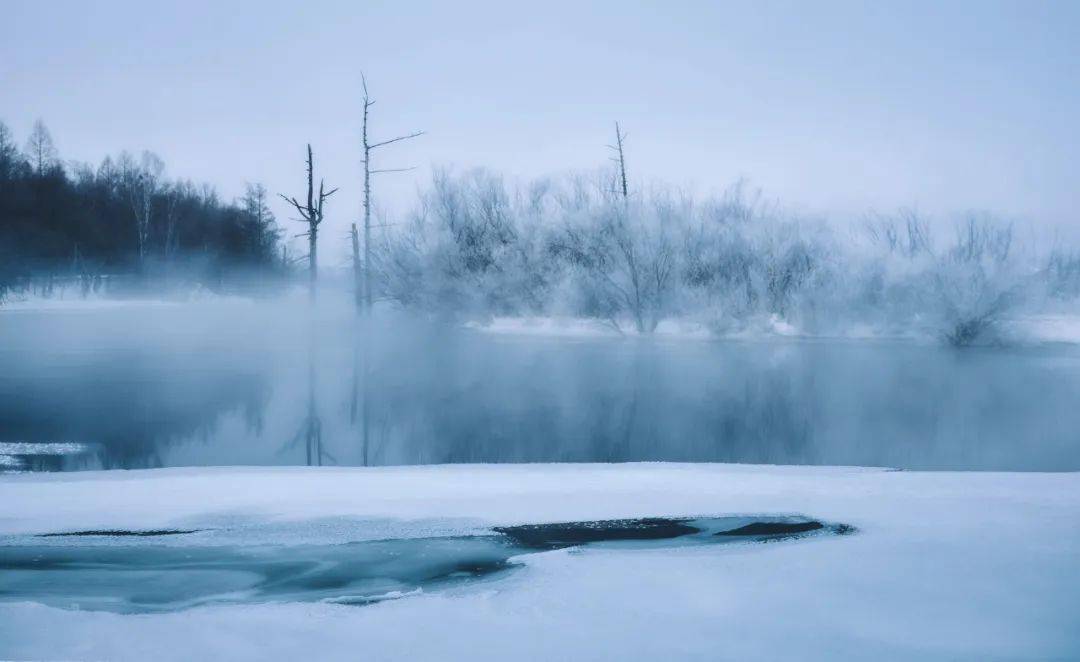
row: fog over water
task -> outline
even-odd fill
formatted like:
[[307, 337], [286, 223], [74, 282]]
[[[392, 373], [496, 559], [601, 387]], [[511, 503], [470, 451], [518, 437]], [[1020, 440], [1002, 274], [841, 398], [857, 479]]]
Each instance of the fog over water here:
[[[436, 320], [387, 313], [363, 323], [343, 298], [328, 294], [314, 313], [302, 299], [279, 301], [222, 300], [192, 303], [112, 305], [81, 310], [5, 310], [0, 330], [0, 450], [6, 449], [8, 469], [79, 469], [201, 465], [392, 464], [472, 462], [713, 461], [755, 463], [879, 465], [910, 469], [1080, 470], [1079, 353], [1074, 346], [1053, 344], [962, 349], [900, 341], [761, 340], [752, 342], [649, 338], [553, 338], [491, 335]], [[42, 444], [79, 444], [77, 453]]]

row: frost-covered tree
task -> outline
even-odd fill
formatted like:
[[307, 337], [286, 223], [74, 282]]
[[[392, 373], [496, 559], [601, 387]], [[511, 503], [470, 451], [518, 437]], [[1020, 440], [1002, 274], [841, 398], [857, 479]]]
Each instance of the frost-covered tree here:
[[154, 202], [160, 192], [161, 182], [164, 172], [164, 162], [155, 153], [144, 151], [137, 162], [123, 154], [121, 167], [125, 177], [128, 195], [132, 211], [134, 215], [137, 243], [137, 254], [140, 268], [145, 267], [150, 241], [151, 226], [154, 218], [155, 207]]
[[860, 280], [861, 293], [856, 300], [869, 305], [870, 311], [890, 326], [921, 326], [957, 347], [992, 339], [1000, 321], [1024, 301], [1031, 279], [1017, 252], [1012, 226], [987, 215], [970, 214], [952, 227], [952, 236], [935, 229], [931, 221], [908, 208], [890, 216], [876, 216], [865, 224], [872, 244], [880, 252], [872, 253]]
[[582, 303], [583, 309], [606, 320], [618, 329], [624, 321], [629, 321], [638, 333], [650, 333], [655, 330], [664, 313], [676, 271], [676, 255], [673, 226], [677, 217], [666, 214], [662, 203], [651, 206], [608, 199], [600, 202], [577, 222], [568, 222], [553, 244], [558, 255], [573, 267], [583, 296]]
[[950, 233], [911, 209], [874, 217], [849, 233], [821, 219], [798, 217], [737, 183], [721, 195], [701, 201], [657, 187], [623, 196], [617, 172], [614, 180], [607, 174], [550, 178], [513, 186], [489, 171], [453, 172], [439, 169], [408, 220], [379, 235], [372, 263], [380, 296], [410, 307], [472, 317], [496, 315], [569, 315], [600, 320], [620, 330], [649, 334], [666, 318], [697, 320], [719, 333], [869, 333], [930, 335], [957, 346], [993, 341], [1004, 319], [1018, 310], [1040, 282], [1058, 297], [1068, 297], [1070, 274], [1080, 272], [1063, 249], [1051, 261], [1019, 252], [1010, 226], [987, 216], [969, 216]]

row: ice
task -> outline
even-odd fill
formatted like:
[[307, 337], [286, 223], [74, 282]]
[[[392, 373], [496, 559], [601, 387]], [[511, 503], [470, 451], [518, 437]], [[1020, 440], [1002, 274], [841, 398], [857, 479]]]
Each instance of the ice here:
[[[307, 531], [292, 532], [281, 542], [253, 544], [251, 539], [227, 546], [204, 530], [92, 531], [46, 534], [22, 540], [7, 538], [0, 547], [0, 602], [29, 600], [59, 607], [136, 613], [170, 611], [214, 603], [317, 602], [362, 605], [506, 573], [519, 565], [521, 555], [579, 546], [630, 549], [779, 541], [825, 534], [849, 534], [854, 530], [843, 524], [826, 525], [805, 519], [723, 517], [688, 519], [653, 518], [498, 527], [463, 536], [433, 536], [339, 541], [320, 545], [296, 542], [305, 538]], [[368, 521], [341, 521], [342, 528], [369, 539]], [[62, 539], [62, 544], [42, 544], [42, 538]]]

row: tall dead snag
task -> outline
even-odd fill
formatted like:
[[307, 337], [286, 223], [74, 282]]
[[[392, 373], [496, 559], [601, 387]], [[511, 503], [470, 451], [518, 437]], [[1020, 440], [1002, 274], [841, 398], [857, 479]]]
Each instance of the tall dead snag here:
[[339, 189], [335, 188], [326, 193], [324, 186], [324, 182], [320, 179], [317, 198], [314, 187], [314, 178], [313, 157], [311, 145], [307, 144], [307, 191], [306, 204], [297, 201], [295, 197], [289, 197], [282, 194], [278, 194], [297, 210], [300, 216], [297, 220], [308, 224], [308, 231], [297, 236], [308, 236], [309, 242], [309, 273], [310, 293], [314, 298], [317, 279], [317, 237], [318, 227], [323, 219], [323, 209], [325, 200]]
[[601, 275], [613, 297], [631, 315], [638, 334], [652, 334], [658, 326], [675, 267], [675, 255], [671, 240], [662, 224], [662, 214], [657, 215], [655, 227], [650, 221], [643, 208], [632, 208], [630, 204], [624, 147], [626, 135], [616, 121], [616, 140], [614, 145], [607, 145], [615, 154], [611, 157], [617, 168], [612, 195], [621, 200], [621, 204], [612, 204], [612, 211], [602, 230], [613, 271], [609, 273], [601, 271]]
[[376, 102], [370, 98], [365, 79], [362, 74], [363, 96], [362, 139], [364, 176], [363, 187], [364, 236], [363, 291], [365, 309], [370, 313], [373, 303], [371, 280], [371, 225], [372, 193], [371, 178], [373, 174], [408, 171], [414, 168], [371, 169], [371, 154], [373, 150], [398, 142], [414, 138], [423, 135], [423, 131], [416, 132], [377, 142], [369, 142], [368, 131], [369, 110]]
[[617, 121], [615, 124], [616, 134], [616, 144], [607, 146], [611, 149], [616, 152], [616, 156], [612, 157], [618, 168], [618, 183], [624, 201], [628, 200], [628, 188], [626, 172], [624, 149], [624, 141], [627, 135], [622, 132]]
[[[302, 203], [295, 198], [278, 194], [296, 209], [300, 216], [297, 220], [308, 224], [308, 231], [297, 236], [307, 235], [309, 240], [309, 294], [311, 305], [315, 304], [318, 265], [317, 256], [317, 240], [318, 228], [324, 217], [324, 203], [337, 189], [326, 192], [324, 182], [320, 179], [317, 195], [314, 186], [314, 171], [312, 147], [307, 144], [307, 190], [306, 203]], [[328, 456], [322, 446], [321, 419], [319, 415], [316, 388], [316, 347], [314, 315], [311, 315], [308, 337], [308, 412], [293, 443], [303, 440], [305, 447], [305, 456], [308, 465], [316, 464], [321, 465], [324, 458]]]
[[363, 297], [362, 280], [363, 268], [359, 248], [359, 243], [358, 232], [356, 224], [352, 222], [350, 232], [354, 289], [354, 298], [356, 306], [359, 311], [363, 306]]

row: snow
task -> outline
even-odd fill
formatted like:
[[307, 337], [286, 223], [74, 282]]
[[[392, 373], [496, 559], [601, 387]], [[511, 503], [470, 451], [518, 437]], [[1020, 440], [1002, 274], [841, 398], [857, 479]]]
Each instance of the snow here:
[[[662, 339], [679, 340], [729, 339], [734, 340], [803, 339], [891, 340], [940, 341], [939, 334], [913, 328], [902, 331], [892, 328], [881, 328], [853, 320], [848, 327], [824, 333], [813, 333], [774, 314], [723, 330], [690, 319], [671, 317], [661, 320], [651, 336]], [[198, 289], [168, 298], [112, 298], [96, 295], [85, 297], [70, 293], [49, 297], [11, 293], [0, 304], [0, 314], [36, 312], [77, 313], [120, 309], [176, 307], [195, 303], [226, 308], [256, 305], [260, 300], [237, 295], [216, 294], [207, 290]], [[640, 336], [631, 322], [624, 320], [617, 326], [601, 319], [557, 316], [496, 316], [486, 320], [465, 322], [465, 327], [482, 333], [494, 335], [581, 339], [635, 337]], [[1002, 339], [1015, 344], [1048, 343], [1080, 343], [1080, 314], [1059, 313], [1024, 315], [1001, 320]], [[292, 304], [305, 302], [306, 292], [301, 288], [293, 288], [281, 296], [281, 301]]]
[[[630, 320], [623, 320], [618, 324], [598, 319], [567, 317], [526, 316], [522, 317], [494, 317], [484, 322], [471, 321], [465, 324], [466, 328], [493, 335], [568, 338], [573, 339], [636, 337], [641, 336]], [[735, 339], [751, 339], [777, 336], [790, 337], [806, 336], [795, 327], [773, 314], [760, 325], [718, 335], [704, 324], [692, 320], [676, 318], [661, 319], [649, 337], [676, 340], [708, 340], [720, 337]]]
[[[568, 338], [608, 338], [640, 335], [631, 322], [621, 322], [618, 327], [613, 323], [597, 319], [565, 317], [526, 316], [528, 317], [494, 317], [483, 323], [473, 321], [465, 324], [466, 328], [495, 335], [534, 336]], [[713, 335], [704, 325], [686, 320], [665, 319], [660, 321], [652, 335], [662, 338], [671, 338], [700, 340], [713, 338]]]
[[[805, 339], [887, 340], [940, 341], [933, 333], [911, 329], [904, 332], [853, 322], [849, 328], [839, 333], [811, 333], [774, 314], [768, 317], [724, 331], [711, 330], [708, 326], [690, 320], [671, 318], [661, 320], [653, 336], [664, 339], [697, 340], [723, 339], [738, 340], [752, 340], [776, 338]], [[614, 325], [595, 319], [533, 316], [529, 317], [495, 317], [485, 322], [467, 322], [465, 326], [477, 331], [494, 335], [571, 338], [613, 338], [639, 335], [630, 323], [625, 323], [617, 330]], [[1080, 343], [1080, 316], [1067, 314], [1047, 314], [1022, 316], [1000, 321], [1004, 339], [1015, 344], [1050, 343]]]
[[78, 442], [0, 442], [0, 455], [67, 455], [83, 453], [89, 451], [93, 446]]
[[622, 465], [468, 465], [368, 468], [221, 468], [0, 476], [0, 536], [77, 530], [284, 526], [332, 520], [363, 535], [368, 522], [395, 522], [401, 530], [438, 535], [474, 526], [672, 515], [798, 514], [859, 527], [856, 535], [778, 543], [639, 550], [591, 549], [527, 555], [523, 571], [442, 592], [426, 593], [361, 608], [329, 604], [270, 604], [203, 607], [172, 613], [137, 616], [55, 609], [32, 603], [0, 603], [0, 658], [35, 659], [377, 659], [381, 660], [494, 659], [1065, 659], [1080, 656], [1080, 563], [1080, 473], [1016, 473], [900, 472], [879, 469], [626, 463]]
[[13, 297], [4, 300], [0, 305], [0, 313], [39, 312], [75, 312], [96, 311], [110, 309], [140, 307], [159, 307], [180, 305], [180, 301], [170, 301], [158, 299], [115, 299], [94, 297], [82, 298], [74, 297], [68, 298], [36, 297], [17, 298]]
[[1010, 322], [1005, 325], [1006, 330], [1014, 337], [1031, 342], [1047, 342], [1080, 343], [1080, 315], [1057, 314], [1053, 315], [1033, 315], [1019, 318]]
[[579, 338], [609, 337], [618, 336], [619, 332], [613, 326], [604, 324], [599, 320], [575, 318], [527, 317], [495, 317], [485, 323], [467, 322], [465, 327], [486, 333], [500, 335], [504, 334], [515, 335]]
[[[199, 303], [226, 306], [251, 306], [259, 301], [253, 297], [216, 293], [204, 288], [193, 288], [186, 290], [181, 289], [165, 294], [130, 296], [112, 296], [108, 294], [90, 293], [84, 296], [77, 291], [61, 291], [48, 296], [27, 293], [9, 292], [0, 300], [0, 313], [43, 312], [89, 312], [127, 309], [175, 307]], [[296, 290], [291, 290], [281, 295], [282, 300], [296, 299]]]

